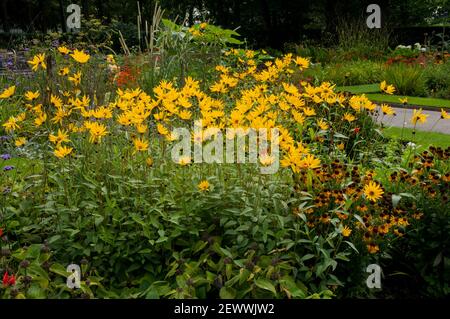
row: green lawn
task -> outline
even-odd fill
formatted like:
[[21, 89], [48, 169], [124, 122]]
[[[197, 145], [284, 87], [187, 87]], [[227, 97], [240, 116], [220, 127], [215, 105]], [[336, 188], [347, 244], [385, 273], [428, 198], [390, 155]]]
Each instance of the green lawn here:
[[413, 134], [413, 129], [405, 128], [391, 127], [384, 130], [385, 135], [392, 138], [412, 142], [419, 146], [419, 150], [427, 149], [431, 145], [435, 146], [439, 146], [443, 148], [446, 148], [450, 146], [450, 135], [445, 134], [441, 133], [418, 131], [417, 129], [415, 134]]
[[[441, 108], [450, 108], [450, 100], [431, 98], [415, 97], [407, 96], [409, 105], [425, 106]], [[405, 96], [389, 95], [378, 93], [369, 93], [365, 95], [371, 100], [375, 102], [382, 102], [395, 103], [400, 104], [399, 99], [405, 97]]]
[[[405, 96], [394, 95], [380, 94], [379, 84], [366, 84], [368, 85], [345, 86], [337, 87], [337, 91], [345, 91], [350, 92], [354, 94], [361, 94], [365, 93], [367, 97], [371, 100], [375, 102], [379, 102], [396, 103], [400, 105], [399, 98], [404, 98]], [[434, 98], [415, 97], [407, 96], [409, 105], [425, 106], [441, 108], [450, 108], [450, 100]]]
[[364, 85], [346, 86], [341, 86], [337, 87], [337, 91], [343, 91], [350, 92], [354, 94], [371, 93], [376, 93], [380, 92], [379, 84], [368, 84]]

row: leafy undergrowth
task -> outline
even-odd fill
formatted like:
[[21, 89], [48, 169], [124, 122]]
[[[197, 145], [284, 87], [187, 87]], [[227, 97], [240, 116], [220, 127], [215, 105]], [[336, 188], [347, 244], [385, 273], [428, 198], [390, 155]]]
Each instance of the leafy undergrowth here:
[[[2, 113], [3, 136], [1, 140], [2, 168], [0, 173], [2, 254], [0, 265], [4, 280], [0, 293], [5, 298], [267, 298], [390, 297], [365, 287], [366, 267], [373, 262], [386, 266], [386, 270], [396, 269], [394, 253], [403, 247], [418, 249], [405, 257], [411, 276], [422, 279], [416, 289], [448, 295], [446, 283], [438, 280], [448, 275], [447, 240], [441, 235], [447, 231], [450, 209], [448, 196], [450, 148], [430, 148], [427, 152], [407, 151], [397, 143], [389, 143], [371, 118], [377, 107], [367, 97], [341, 94], [328, 82], [315, 86], [305, 81], [298, 83], [291, 80], [309, 67], [309, 59], [289, 55], [275, 59], [261, 52], [232, 49], [225, 52], [210, 81], [187, 77], [180, 81], [165, 79], [147, 93], [135, 86], [117, 88], [114, 78], [120, 67], [110, 55], [105, 59], [92, 57], [81, 50], [60, 47], [57, 52], [49, 50], [44, 54], [55, 59], [55, 67], [48, 72], [45, 55], [36, 55], [29, 61], [36, 73], [30, 91], [9, 86], [0, 95], [10, 107]], [[251, 148], [239, 147], [238, 140], [259, 129], [270, 131], [268, 137], [259, 136], [256, 163], [225, 162], [220, 150], [229, 141], [234, 141], [233, 151], [249, 155]], [[81, 265], [81, 289], [73, 290], [66, 284], [67, 264]], [[175, 134], [174, 128], [185, 128], [186, 153], [172, 152], [182, 136]], [[428, 255], [441, 255], [432, 262], [440, 267], [425, 275], [419, 270], [429, 266]], [[191, 145], [203, 148], [203, 163], [194, 162]], [[428, 241], [425, 250], [418, 248], [424, 235]], [[413, 122], [423, 121], [423, 114], [414, 114]], [[202, 35], [201, 27], [190, 32]], [[392, 109], [384, 107], [388, 117]], [[275, 169], [264, 175], [264, 169]]]

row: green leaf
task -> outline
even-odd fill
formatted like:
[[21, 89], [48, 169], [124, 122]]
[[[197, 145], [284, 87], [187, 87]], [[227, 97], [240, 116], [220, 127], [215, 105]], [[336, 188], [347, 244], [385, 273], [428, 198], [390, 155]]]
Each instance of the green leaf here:
[[64, 268], [61, 264], [55, 263], [51, 265], [49, 269], [50, 271], [59, 275], [67, 278], [71, 273], [67, 272], [65, 266]]
[[276, 291], [275, 287], [269, 280], [260, 278], [255, 281], [255, 285], [260, 288], [266, 290], [270, 291], [275, 295], [276, 295]]
[[236, 296], [236, 292], [234, 288], [230, 287], [225, 287], [225, 286], [221, 288], [219, 294], [221, 299], [234, 299]]

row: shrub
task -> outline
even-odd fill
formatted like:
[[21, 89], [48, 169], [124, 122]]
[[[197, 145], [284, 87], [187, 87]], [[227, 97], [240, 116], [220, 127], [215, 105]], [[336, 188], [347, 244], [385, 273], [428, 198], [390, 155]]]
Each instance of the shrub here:
[[326, 80], [331, 81], [341, 86], [366, 84], [375, 83], [380, 83], [383, 79], [383, 67], [381, 63], [367, 60], [360, 60], [349, 62], [337, 63], [324, 67], [324, 71], [322, 81]]
[[384, 77], [386, 81], [394, 85], [397, 91], [396, 93], [401, 95], [422, 96], [426, 96], [426, 82], [424, 74], [424, 69], [419, 66], [400, 64], [395, 64], [386, 68], [385, 75]]
[[427, 67], [425, 71], [425, 78], [427, 89], [430, 95], [436, 97], [441, 98], [445, 98], [450, 99], [450, 62], [440, 64]]

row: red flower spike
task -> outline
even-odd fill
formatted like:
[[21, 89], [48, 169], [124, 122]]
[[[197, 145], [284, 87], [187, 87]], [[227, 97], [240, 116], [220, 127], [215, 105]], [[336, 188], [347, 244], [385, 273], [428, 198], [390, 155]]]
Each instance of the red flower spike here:
[[2, 282], [4, 286], [7, 286], [9, 282], [9, 277], [8, 272], [4, 272], [6, 273], [4, 274]]
[[16, 280], [15, 275], [13, 275], [9, 277], [8, 284], [10, 285], [14, 285], [16, 284]]

